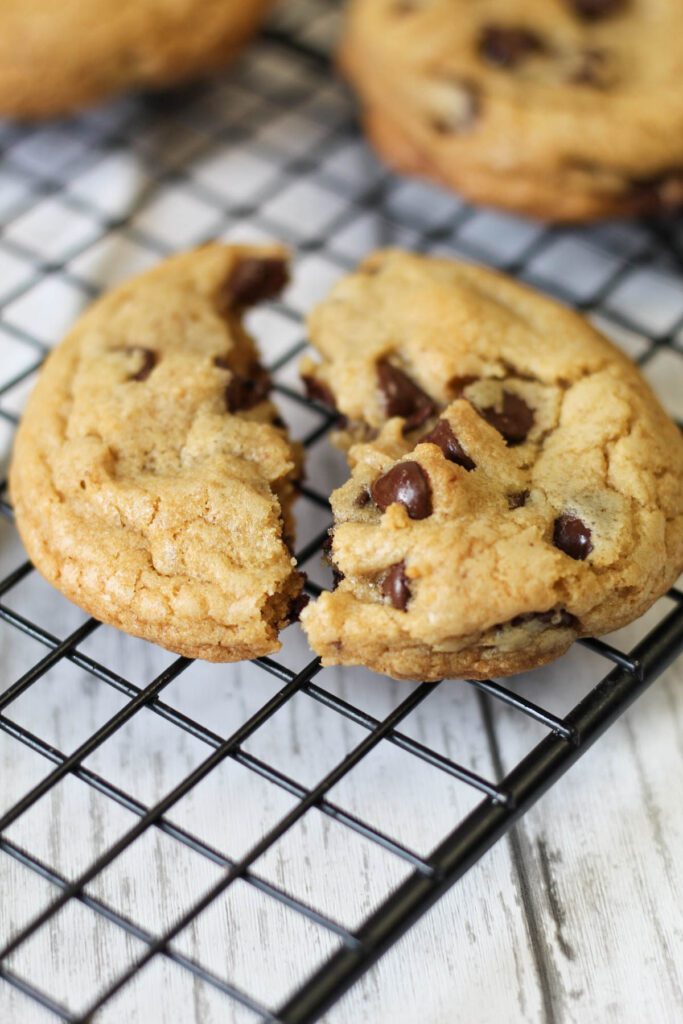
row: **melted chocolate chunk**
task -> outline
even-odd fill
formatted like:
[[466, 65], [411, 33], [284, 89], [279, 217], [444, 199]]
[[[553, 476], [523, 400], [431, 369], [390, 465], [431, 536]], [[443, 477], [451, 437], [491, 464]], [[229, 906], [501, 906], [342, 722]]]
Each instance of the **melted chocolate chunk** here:
[[586, 48], [578, 54], [578, 62], [571, 76], [571, 81], [576, 84], [589, 86], [594, 88], [605, 89], [615, 83], [614, 75], [610, 67], [607, 55], [604, 50], [593, 48]]
[[143, 382], [148, 378], [156, 364], [158, 358], [155, 352], [143, 346], [130, 346], [122, 350], [128, 354], [134, 354], [142, 357], [142, 363], [138, 371], [128, 377], [128, 381]]
[[437, 445], [441, 450], [446, 459], [470, 471], [476, 468], [474, 461], [466, 454], [447, 420], [439, 419], [433, 429], [420, 439], [418, 443], [431, 443]]
[[303, 609], [309, 604], [309, 597], [305, 593], [301, 592], [291, 602], [288, 612], [287, 622], [290, 624], [297, 622]]
[[248, 307], [265, 300], [277, 296], [288, 282], [287, 266], [283, 259], [275, 257], [268, 258], [246, 257], [235, 265], [223, 289], [219, 302], [223, 310]]
[[355, 506], [359, 508], [362, 508], [367, 506], [371, 500], [370, 492], [364, 487], [358, 494], [354, 502]]
[[302, 375], [302, 379], [307, 397], [312, 400], [328, 406], [336, 411], [336, 405], [334, 396], [331, 390], [327, 384], [310, 375]]
[[380, 590], [383, 596], [387, 598], [395, 609], [405, 611], [411, 596], [409, 582], [405, 574], [405, 563], [402, 561], [391, 566], [386, 573], [380, 585]]
[[585, 20], [593, 21], [608, 17], [618, 13], [625, 9], [627, 5], [627, 0], [569, 0], [569, 4], [577, 16]]
[[509, 446], [515, 446], [524, 442], [535, 421], [534, 413], [522, 398], [510, 392], [504, 391], [501, 412], [494, 407], [477, 409], [481, 416], [491, 425], [501, 433]]
[[235, 373], [226, 388], [225, 393], [226, 406], [229, 412], [233, 412], [249, 410], [267, 398], [271, 385], [270, 377], [265, 369], [258, 365], [253, 365], [248, 376], [242, 376]]
[[213, 365], [218, 368], [228, 370], [230, 369], [230, 363], [228, 357], [224, 355], [216, 355], [213, 360]]
[[529, 496], [529, 491], [525, 490], [524, 491], [513, 493], [507, 495], [508, 506], [510, 510], [513, 510], [522, 507], [524, 507]]
[[432, 512], [431, 490], [428, 478], [422, 467], [415, 461], [399, 462], [387, 472], [374, 481], [371, 488], [371, 496], [378, 508], [383, 512], [393, 503], [403, 504], [411, 519], [419, 520], [429, 517]]
[[404, 433], [419, 426], [436, 413], [437, 407], [430, 397], [401, 370], [394, 366], [385, 358], [377, 363], [377, 372], [379, 387], [383, 394], [385, 414], [390, 417], [398, 416], [405, 419]]
[[591, 531], [578, 517], [568, 514], [564, 514], [555, 519], [553, 533], [553, 544], [570, 557], [577, 560], [585, 560], [594, 548], [591, 539]]
[[683, 207], [683, 168], [671, 168], [658, 175], [645, 178], [634, 179], [629, 184], [628, 192], [640, 201], [645, 211], [655, 211], [674, 212]]
[[332, 533], [329, 533], [322, 545], [323, 558], [329, 565], [332, 571], [333, 580], [332, 585], [332, 590], [336, 590], [340, 582], [345, 578], [343, 573], [337, 568], [333, 560], [332, 555], [333, 538]]
[[462, 397], [464, 391], [467, 387], [480, 379], [479, 377], [471, 375], [467, 375], [463, 376], [452, 377], [448, 384], [449, 390], [455, 399]]
[[478, 49], [481, 57], [491, 64], [507, 69], [516, 68], [526, 57], [545, 51], [545, 46], [540, 36], [532, 30], [523, 27], [490, 25], [484, 28], [479, 39]]

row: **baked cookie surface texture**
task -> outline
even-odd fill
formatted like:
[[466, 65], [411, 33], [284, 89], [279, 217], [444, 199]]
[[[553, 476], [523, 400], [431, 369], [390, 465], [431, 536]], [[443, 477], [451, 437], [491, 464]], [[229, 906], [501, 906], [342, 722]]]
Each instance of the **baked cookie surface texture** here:
[[444, 260], [387, 250], [370, 256], [355, 273], [342, 280], [309, 318], [310, 338], [322, 359], [305, 360], [301, 370], [310, 394], [335, 406], [341, 417], [335, 440], [347, 453], [352, 478], [332, 495], [334, 522], [328, 553], [336, 574], [336, 589], [322, 594], [300, 617], [312, 646], [326, 664], [361, 664], [398, 678], [435, 680], [445, 676], [488, 678], [535, 668], [561, 655], [577, 636], [606, 634], [639, 616], [674, 582], [683, 568], [683, 438], [633, 364], [579, 315], [495, 272]]
[[303, 583], [291, 553], [291, 509], [301, 452], [291, 444], [268, 394], [269, 380], [240, 316], [248, 306], [277, 294], [287, 279], [285, 255], [278, 247], [234, 247], [212, 244], [171, 259], [104, 296], [89, 309], [45, 363], [18, 430], [9, 478], [18, 529], [31, 559], [44, 577], [95, 618], [187, 656], [223, 662], [261, 655], [279, 649], [278, 632], [295, 614]]
[[577, 221], [674, 209], [683, 206], [683, 6], [675, 0], [426, 0], [351, 0], [340, 57], [341, 66], [359, 94], [369, 135], [388, 162], [399, 169], [423, 175], [452, 188], [471, 200], [556, 221]]
[[225, 65], [259, 26], [271, 0], [4, 0], [0, 7], [0, 115], [28, 118], [38, 118], [68, 113], [129, 88], [152, 89], [171, 85], [201, 76]]

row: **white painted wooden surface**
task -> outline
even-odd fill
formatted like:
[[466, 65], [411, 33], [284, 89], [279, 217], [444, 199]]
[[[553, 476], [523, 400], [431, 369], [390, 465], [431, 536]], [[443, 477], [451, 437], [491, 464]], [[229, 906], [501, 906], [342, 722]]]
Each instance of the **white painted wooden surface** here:
[[[325, 1018], [326, 1024], [562, 1024], [679, 1022], [683, 1017], [683, 664], [679, 661], [537, 806]], [[0, 247], [0, 383], [31, 366], [36, 354], [23, 333], [53, 343], [87, 299], [83, 285], [107, 286], [154, 260], [145, 238], [170, 251], [209, 236], [324, 235], [337, 256], [352, 260], [382, 241], [416, 244], [421, 231], [454, 218], [458, 201], [417, 183], [393, 181], [386, 203], [393, 225], [352, 204], [379, 172], [359, 139], [334, 134], [350, 110], [338, 87], [322, 84], [290, 55], [261, 44], [236, 73], [199, 98], [199, 116], [140, 115], [127, 101], [99, 110], [81, 122], [24, 133], [5, 128], [6, 160], [0, 171], [0, 201], [7, 244]], [[176, 940], [177, 949], [274, 1007], [336, 947], [333, 936], [239, 881]], [[254, 866], [258, 873], [353, 929], [407, 875], [406, 864], [313, 809]], [[333, 789], [330, 799], [425, 855], [478, 801], [475, 792], [384, 742]], [[80, 905], [70, 905], [12, 957], [12, 969], [77, 1012], [145, 948]], [[157, 935], [221, 877], [216, 866], [154, 828], [90, 885], [91, 892]], [[68, 777], [10, 827], [6, 837], [71, 880], [135, 822], [134, 816], [76, 778]], [[490, 778], [516, 763], [544, 734], [539, 726], [504, 708], [493, 708], [493, 747], [478, 697], [455, 681], [437, 689], [402, 725], [403, 731]], [[239, 858], [294, 805], [295, 799], [232, 761], [226, 761], [171, 810], [167, 816], [233, 858]], [[151, 806], [211, 752], [200, 742], [145, 709], [86, 761], [85, 765]], [[124, 697], [71, 664], [61, 663], [6, 709], [7, 716], [67, 754], [126, 703]], [[243, 746], [306, 786], [314, 785], [366, 732], [300, 694]], [[255, 1017], [165, 959], [156, 959], [97, 1015], [97, 1021], [246, 1023]], [[226, 737], [275, 692], [278, 684], [255, 666], [194, 665], [167, 688], [164, 700]], [[591, 233], [567, 232], [540, 251], [529, 269], [540, 284], [564, 284], [579, 298], [620, 266], [617, 252], [641, 251], [644, 237], [637, 227], [617, 226]], [[609, 328], [633, 356], [647, 349], [647, 333], [667, 330], [683, 313], [683, 285], [664, 263], [628, 274], [609, 302], [643, 327], [632, 333]], [[516, 681], [520, 693], [563, 713], [604, 674], [606, 663], [578, 647], [557, 664]], [[512, 258], [540, 234], [535, 225], [483, 211], [429, 248], [455, 253], [465, 241], [491, 263]], [[0, 852], [0, 945], [54, 898], [52, 885]], [[166, 653], [102, 626], [81, 648], [143, 687], [172, 659]], [[62, 638], [84, 620], [82, 614], [33, 574], [4, 597], [4, 602]], [[413, 688], [360, 671], [328, 670], [317, 681], [381, 719]], [[50, 770], [48, 762], [0, 730], [0, 814]], [[322, 295], [341, 267], [324, 251], [301, 252], [288, 303], [301, 313]], [[1, 691], [44, 654], [45, 648], [0, 622]], [[673, 412], [683, 415], [683, 358], [662, 350], [648, 363], [648, 374]], [[253, 325], [271, 362], [302, 336], [299, 324], [269, 309], [254, 314]], [[341, 461], [322, 439], [309, 453], [308, 480], [323, 493], [344, 478]], [[27, 1024], [54, 1019], [0, 980], [0, 1023]], [[272, 83], [302, 81], [290, 107], [271, 105], [249, 81], [254, 72]], [[24, 558], [12, 526], [0, 524], [0, 571], [4, 575]], [[281, 661], [296, 669], [310, 658], [303, 637], [295, 626], [287, 632]], [[281, 179], [286, 160], [317, 152], [325, 173]], [[36, 201], [31, 191], [43, 173], [64, 178], [73, 206], [59, 194]], [[299, 509], [301, 543], [326, 526], [325, 514], [304, 500]], [[669, 609], [667, 600], [617, 638], [625, 650]], [[316, 424], [316, 417], [283, 399], [283, 412], [301, 434]], [[17, 413], [32, 381], [31, 376], [0, 398], [0, 409]], [[254, 128], [247, 140], [214, 135], [233, 119]], [[114, 127], [129, 135], [131, 146], [100, 147], [101, 135]], [[324, 9], [303, 34], [314, 42], [330, 29]], [[158, 159], [182, 172], [148, 188]], [[103, 233], [99, 215], [132, 219], [132, 224]], [[12, 430], [0, 420], [1, 458], [6, 461]], [[248, 220], [238, 211], [257, 195], [260, 218]], [[317, 3], [292, 5], [280, 20], [297, 20], [291, 10], [321, 11]], [[295, 361], [284, 367], [278, 379], [296, 385]], [[56, 264], [35, 280], [36, 256]]]

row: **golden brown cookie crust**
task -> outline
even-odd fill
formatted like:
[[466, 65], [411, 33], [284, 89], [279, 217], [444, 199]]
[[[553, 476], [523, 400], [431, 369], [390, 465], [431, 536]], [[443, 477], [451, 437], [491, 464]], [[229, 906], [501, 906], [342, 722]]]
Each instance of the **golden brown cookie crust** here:
[[681, 11], [676, 3], [636, 4], [630, 0], [594, 1], [606, 13], [590, 19], [576, 14], [581, 0], [526, 0], [512, 8], [502, 0], [474, 4], [461, 0], [351, 0], [340, 55], [340, 65], [360, 95], [369, 134], [382, 155], [396, 168], [425, 176], [461, 192], [466, 198], [553, 221], [577, 221], [674, 209], [683, 205], [683, 97], [677, 85], [683, 64], [683, 50], [670, 40], [679, 38]]
[[347, 453], [353, 476], [331, 496], [335, 521], [329, 555], [341, 581], [302, 613], [302, 622], [312, 646], [326, 664], [362, 664], [399, 678], [426, 679], [463, 675], [484, 678], [527, 670], [560, 656], [576, 637], [609, 633], [638, 617], [672, 584], [683, 569], [683, 439], [633, 364], [577, 314], [491, 270], [388, 250], [369, 257], [310, 315], [310, 338], [322, 361], [305, 360], [301, 372], [318, 395], [327, 394], [345, 420], [335, 439]]
[[237, 3], [223, 0], [43, 0], [5, 0], [0, 8], [0, 115], [35, 119], [69, 113], [128, 88], [160, 88], [210, 73], [228, 63], [259, 25], [272, 0], [247, 0]]
[[17, 433], [9, 480], [17, 525], [29, 555], [43, 576], [95, 618], [189, 657], [228, 662], [279, 650], [278, 632], [289, 622], [303, 583], [291, 552], [291, 506], [301, 462], [301, 450], [290, 443], [273, 404], [267, 399], [267, 380], [253, 342], [240, 323], [244, 307], [276, 293], [286, 279], [284, 251], [277, 247], [210, 245], [171, 259], [109, 293], [93, 305], [46, 361]]

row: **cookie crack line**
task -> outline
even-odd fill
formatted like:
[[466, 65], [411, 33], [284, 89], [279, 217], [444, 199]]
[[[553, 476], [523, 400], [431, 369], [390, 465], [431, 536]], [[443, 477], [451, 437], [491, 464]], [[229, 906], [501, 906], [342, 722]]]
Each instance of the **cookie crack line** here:
[[243, 313], [254, 304], [274, 298], [287, 283], [287, 253], [279, 246], [234, 246], [215, 243], [174, 257], [102, 297], [85, 313], [47, 359], [19, 427], [10, 472], [10, 487], [20, 534], [38, 570], [92, 616], [186, 656], [228, 661], [264, 655], [279, 650], [278, 632], [297, 615], [304, 581], [288, 546], [293, 536], [292, 506], [302, 463], [302, 448], [290, 440], [269, 394], [270, 381], [261, 365], [255, 343], [242, 324]]
[[483, 679], [531, 669], [560, 656], [576, 636], [607, 633], [636, 618], [671, 585], [683, 568], [683, 440], [632, 363], [585, 320], [559, 304], [494, 271], [388, 249], [369, 256], [309, 316], [310, 340], [320, 360], [303, 359], [301, 372], [342, 418], [333, 439], [348, 455], [351, 477], [331, 498], [334, 520], [329, 553], [337, 577], [334, 591], [322, 594], [301, 616], [310, 644], [325, 664], [361, 664], [399, 678], [426, 679], [465, 675]]

